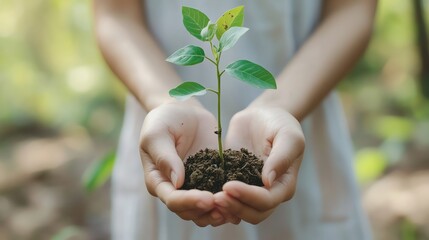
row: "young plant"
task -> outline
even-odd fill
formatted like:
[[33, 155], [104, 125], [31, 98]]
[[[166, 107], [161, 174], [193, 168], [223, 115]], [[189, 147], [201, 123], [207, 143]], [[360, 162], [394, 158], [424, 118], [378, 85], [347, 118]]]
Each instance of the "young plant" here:
[[[222, 93], [221, 89], [222, 75], [225, 73], [237, 79], [245, 82], [255, 87], [265, 89], [276, 89], [276, 83], [272, 74], [264, 68], [248, 60], [239, 60], [230, 64], [223, 70], [220, 69], [219, 64], [223, 53], [234, 46], [242, 35], [243, 35], [250, 29], [243, 27], [244, 13], [244, 7], [240, 6], [225, 12], [215, 23], [211, 22], [207, 16], [199, 10], [193, 8], [182, 6], [183, 23], [188, 32], [193, 36], [200, 40], [209, 44], [213, 58], [206, 56], [204, 51], [200, 46], [188, 45], [178, 50], [168, 57], [167, 61], [178, 65], [187, 66], [199, 64], [205, 60], [212, 62], [216, 69], [217, 90], [207, 88], [196, 82], [184, 82], [175, 88], [169, 91], [170, 96], [180, 100], [185, 100], [193, 96], [199, 96], [211, 92], [217, 95], [217, 117], [218, 129], [216, 132], [218, 139], [219, 156], [221, 160], [221, 168], [224, 169], [224, 162], [222, 138], [221, 111], [221, 99]], [[213, 42], [215, 35], [219, 44]]]

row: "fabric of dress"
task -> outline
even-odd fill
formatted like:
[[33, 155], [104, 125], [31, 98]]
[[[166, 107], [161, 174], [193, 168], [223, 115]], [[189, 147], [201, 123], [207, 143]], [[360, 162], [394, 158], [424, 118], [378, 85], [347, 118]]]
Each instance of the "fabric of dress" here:
[[[293, 199], [280, 205], [270, 217], [258, 225], [253, 225], [242, 222], [237, 226], [229, 224], [214, 228], [210, 227], [200, 228], [190, 221], [184, 221], [168, 210], [160, 200], [149, 195], [145, 186], [138, 146], [141, 127], [146, 113], [132, 96], [127, 98], [125, 118], [113, 175], [112, 212], [112, 238], [116, 240], [132, 240], [136, 239], [159, 240], [214, 240], [223, 239], [274, 240], [282, 239], [295, 240], [362, 240], [371, 239], [369, 228], [360, 203], [360, 197], [353, 170], [353, 152], [339, 100], [335, 93], [331, 93], [302, 123], [306, 141], [306, 149], [298, 178], [297, 189]], [[314, 30], [320, 18], [322, 0], [254, 0], [250, 1], [230, 0], [194, 0], [190, 1], [166, 0], [145, 0], [144, 9], [151, 32], [167, 55], [188, 44], [207, 45], [188, 34], [182, 23], [181, 5], [194, 7], [205, 12], [213, 22], [225, 11], [239, 5], [245, 5], [245, 26], [251, 28], [234, 47], [222, 55], [223, 66], [239, 59], [248, 59], [265, 67], [275, 75], [280, 72]], [[261, 91], [224, 75], [223, 84], [223, 125], [227, 128], [229, 120], [233, 114], [245, 108]], [[206, 62], [196, 66], [176, 68], [183, 80], [199, 82], [208, 87], [215, 88], [214, 68], [210, 63]], [[198, 99], [215, 114], [216, 106], [215, 97], [209, 94]], [[211, 52], [205, 47], [206, 53]]]

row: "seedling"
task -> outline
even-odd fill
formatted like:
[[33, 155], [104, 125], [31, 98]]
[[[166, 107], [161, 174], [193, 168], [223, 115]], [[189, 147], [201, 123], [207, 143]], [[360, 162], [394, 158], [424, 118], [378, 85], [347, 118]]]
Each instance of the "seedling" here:
[[[214, 23], [202, 12], [193, 8], [182, 6], [183, 24], [190, 34], [203, 42], [207, 42], [210, 46], [212, 58], [207, 56], [202, 48], [198, 46], [190, 45], [184, 47], [178, 50], [168, 57], [166, 61], [179, 65], [186, 66], [195, 65], [207, 60], [213, 64], [216, 68], [217, 90], [208, 88], [196, 82], [184, 82], [175, 88], [169, 91], [170, 96], [180, 100], [185, 100], [193, 96], [200, 96], [205, 94], [211, 92], [217, 95], [217, 120], [218, 128], [216, 132], [218, 140], [218, 150], [221, 161], [221, 168], [224, 169], [225, 163], [223, 153], [221, 116], [221, 99], [222, 93], [221, 89], [222, 77], [224, 73], [255, 87], [265, 89], [276, 89], [276, 84], [275, 79], [271, 73], [261, 66], [247, 60], [239, 60], [230, 64], [222, 71], [219, 66], [222, 54], [226, 51], [234, 46], [237, 42], [249, 29], [243, 27], [244, 15], [244, 7], [240, 6], [227, 11]], [[217, 41], [217, 45], [213, 40], [216, 35]]]

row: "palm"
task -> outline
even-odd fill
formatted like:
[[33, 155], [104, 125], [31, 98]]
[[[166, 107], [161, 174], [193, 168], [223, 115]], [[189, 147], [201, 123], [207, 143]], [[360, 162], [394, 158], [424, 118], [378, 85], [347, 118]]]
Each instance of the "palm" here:
[[[202, 149], [208, 148], [215, 149], [217, 148], [217, 139], [214, 133], [216, 130], [216, 121], [212, 114], [204, 112], [194, 114], [193, 119], [186, 118], [188, 119], [180, 119], [183, 120], [191, 120], [187, 122], [181, 122], [181, 126], [182, 126], [176, 135], [176, 149], [180, 157], [184, 159], [190, 155], [194, 154], [198, 151]], [[175, 121], [179, 121], [176, 118]]]
[[251, 112], [240, 112], [234, 116], [230, 123], [228, 132], [225, 143], [226, 147], [237, 150], [241, 148], [245, 148], [256, 155], [264, 160], [266, 160], [270, 152], [272, 145], [273, 135], [271, 130], [266, 128], [266, 124], [264, 122], [264, 116], [260, 116], [259, 114]]

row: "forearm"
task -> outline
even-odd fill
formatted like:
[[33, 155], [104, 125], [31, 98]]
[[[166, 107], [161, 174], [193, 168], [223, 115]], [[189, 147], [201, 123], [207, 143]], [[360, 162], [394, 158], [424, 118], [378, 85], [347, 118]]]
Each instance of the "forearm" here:
[[278, 89], [275, 91], [267, 91], [252, 103], [251, 106], [270, 106], [283, 108], [289, 112], [300, 121], [330, 92], [352, 67], [363, 53], [370, 39], [375, 11], [376, 0], [329, 0], [325, 6], [322, 17], [321, 22], [315, 31], [305, 43], [295, 56], [278, 77], [277, 81]]
[[[106, 61], [112, 70], [138, 100], [144, 108], [148, 111], [164, 103], [174, 101], [168, 94], [169, 89], [173, 88], [180, 83], [180, 79], [172, 67], [165, 62], [165, 56], [155, 41], [145, 25], [140, 0], [127, 0], [124, 2], [112, 0], [94, 0], [95, 20], [95, 27], [98, 43], [102, 53]], [[196, 103], [196, 100], [190, 100], [189, 103]]]

